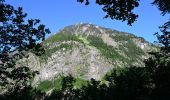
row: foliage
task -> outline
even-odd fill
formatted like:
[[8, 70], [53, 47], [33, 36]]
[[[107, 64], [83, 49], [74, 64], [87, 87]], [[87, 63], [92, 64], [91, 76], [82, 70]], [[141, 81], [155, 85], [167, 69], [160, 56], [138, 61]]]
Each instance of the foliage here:
[[162, 27], [161, 25], [160, 30], [162, 33], [163, 34], [159, 34], [158, 32], [154, 34], [156, 35], [158, 39], [158, 43], [160, 43], [162, 47], [161, 48], [161, 52], [165, 54], [163, 55], [168, 54], [169, 54], [170, 50], [170, 22], [165, 23]]
[[[61, 42], [72, 41], [76, 41], [80, 43], [83, 43], [84, 45], [84, 41], [78, 38], [79, 37], [71, 34], [61, 33], [59, 33], [57, 34], [53, 36], [52, 36], [46, 40], [42, 42], [42, 43], [44, 47], [45, 51], [42, 55], [41, 53], [40, 60], [41, 61], [46, 61], [48, 57], [52, 56], [50, 55], [57, 51], [62, 49], [69, 50], [73, 48], [73, 47], [77, 45], [74, 44], [73, 46], [73, 43], [59, 43]], [[54, 45], [55, 45], [55, 47], [50, 47]], [[49, 45], [46, 45], [47, 44]]]
[[[134, 8], [139, 6], [139, 0], [96, 0], [96, 4], [100, 5], [104, 8], [101, 9], [105, 12], [106, 12], [106, 14], [105, 18], [111, 18], [112, 20], [114, 19], [122, 21], [127, 21], [128, 23], [128, 25], [132, 25], [133, 22], [136, 21], [137, 17], [138, 19], [138, 15], [136, 14], [134, 14], [133, 10]], [[89, 0], [86, 0], [86, 2], [85, 4], [87, 5], [89, 4]], [[85, 0], [77, 0], [78, 2], [82, 2], [81, 3], [85, 1]]]
[[61, 89], [61, 85], [62, 77], [61, 78], [57, 78], [52, 80], [46, 80], [39, 83], [37, 88], [41, 90], [42, 91], [46, 92], [54, 88], [54, 89], [59, 90]]
[[119, 33], [115, 35], [110, 35], [112, 34], [108, 35], [116, 41], [116, 42], [127, 41], [134, 38], [136, 37], [134, 35], [130, 35], [130, 33], [126, 36], [125, 37], [124, 33]]
[[[138, 55], [142, 55], [145, 54], [140, 48], [136, 46], [136, 45], [131, 39], [131, 37], [127, 37], [119, 35], [114, 36], [110, 35], [110, 37], [111, 37], [118, 42], [125, 41], [128, 43], [123, 43], [123, 44], [118, 47], [120, 48], [116, 48], [112, 46], [110, 46], [103, 42], [104, 41], [100, 38], [95, 36], [88, 36], [88, 38], [87, 38], [91, 45], [96, 47], [98, 50], [99, 48], [99, 50], [103, 56], [107, 58], [112, 60], [113, 62], [117, 60], [118, 59], [123, 62], [128, 63], [128, 65], [132, 65], [133, 62], [138, 61], [135, 59], [139, 58], [140, 60], [140, 56]], [[119, 54], [119, 49], [122, 50], [123, 50], [123, 53], [128, 57], [132, 59], [129, 59], [125, 57], [124, 56]]]
[[57, 42], [70, 41], [77, 41], [81, 43], [84, 43], [81, 39], [77, 38], [79, 37], [71, 34], [61, 33], [59, 33], [49, 38], [45, 41], [42, 43], [46, 42], [44, 43], [52, 43]]
[[170, 5], [170, 0], [154, 0], [154, 2], [152, 4], [156, 5], [160, 11], [161, 11], [163, 15], [170, 13], [170, 7], [169, 3]]
[[[37, 88], [42, 91], [45, 92], [46, 92], [52, 89], [59, 91], [63, 88], [69, 87], [64, 85], [67, 84], [68, 80], [67, 81], [67, 76], [61, 76], [59, 77], [58, 77], [52, 80], [48, 80], [40, 82]], [[69, 81], [75, 80], [74, 81], [72, 84], [68, 84], [70, 85], [74, 85], [71, 87], [77, 88], [75, 89], [80, 89], [81, 88], [87, 84], [87, 81], [79, 78], [74, 78], [74, 76], [72, 80]]]
[[147, 100], [149, 99], [149, 95], [152, 89], [152, 85], [150, 81], [150, 75], [146, 70], [144, 67], [129, 67], [131, 68], [127, 68], [113, 69], [111, 73], [106, 75], [105, 78], [105, 80], [109, 81], [111, 85], [109, 85], [114, 87], [115, 94], [113, 94], [113, 96], [115, 99], [116, 100], [122, 100], [126, 99], [130, 100]]
[[23, 66], [16, 66], [15, 63], [16, 61], [27, 55], [23, 52], [33, 49], [32, 50], [35, 54], [39, 55], [44, 52], [43, 51], [42, 45], [38, 43], [45, 39], [45, 35], [49, 33], [49, 30], [45, 28], [45, 25], [39, 24], [41, 20], [35, 19], [31, 19], [27, 21], [25, 21], [27, 14], [22, 11], [24, 10], [20, 7], [19, 6], [16, 10], [12, 5], [7, 4], [6, 5], [4, 1], [0, 1], [0, 48], [0, 86], [4, 86], [9, 85], [12, 87], [16, 85], [20, 86], [21, 89], [25, 87], [27, 85], [27, 81], [28, 81], [34, 77], [37, 72], [32, 71], [32, 70], [27, 67]]
[[44, 54], [43, 53], [40, 57], [40, 61], [45, 61], [49, 58], [47, 57], [51, 57], [53, 53], [55, 53], [57, 51], [62, 49], [69, 50], [73, 48], [73, 44], [72, 43], [68, 44], [69, 43], [64, 43], [62, 44], [61, 44], [58, 46], [51, 48], [46, 48]]
[[[121, 46], [120, 44], [120, 49], [124, 51], [124, 52], [127, 56], [128, 57], [132, 58], [133, 61], [133, 58], [135, 62], [135, 58], [139, 58], [140, 55], [144, 55], [145, 54], [141, 48], [137, 47], [133, 40], [134, 39], [136, 38], [132, 35], [128, 35], [127, 37], [122, 35], [114, 35], [116, 36], [110, 35], [111, 39], [112, 38], [117, 42], [121, 43], [123, 44]], [[122, 40], [124, 42], [126, 43], [123, 43], [122, 42]], [[143, 41], [142, 38], [141, 40]]]
[[94, 36], [88, 36], [87, 39], [90, 43], [90, 44], [100, 50], [101, 54], [107, 58], [109, 58], [113, 60], [114, 62], [114, 60], [119, 58], [121, 56], [117, 53], [119, 52], [116, 52], [115, 48], [111, 47], [113, 46], [107, 46], [109, 45], [105, 44], [101, 38]]
[[157, 32], [156, 34], [158, 38], [158, 43], [160, 43], [162, 45], [160, 51], [156, 52], [151, 52], [152, 57], [148, 59], [145, 61], [146, 67], [148, 71], [151, 75], [152, 82], [155, 86], [152, 95], [152, 99], [159, 100], [169, 100], [170, 98], [170, 90], [169, 92], [170, 86], [170, 41], [170, 34], [169, 29], [166, 25], [168, 24], [166, 24], [161, 27], [160, 28], [160, 29], [162, 33], [160, 36]]
[[46, 97], [46, 100], [55, 100], [53, 99], [62, 100], [64, 97], [65, 99], [66, 100], [114, 100], [112, 99], [117, 100], [149, 100], [150, 98], [150, 93], [152, 89], [152, 84], [147, 84], [150, 83], [150, 78], [149, 74], [144, 67], [132, 67], [130, 68], [114, 69], [113, 71], [110, 75], [106, 75], [105, 80], [110, 84], [102, 83], [101, 81], [97, 81], [93, 79], [90, 80], [87, 85], [85, 85], [81, 88], [74, 88], [73, 83], [74, 83], [74, 79], [73, 78], [69, 76], [64, 79], [68, 81], [63, 81], [64, 88], [61, 90], [54, 90], [51, 94]]
[[37, 89], [32, 87], [33, 86], [27, 86], [26, 88], [22, 89], [16, 89], [12, 92], [7, 93], [1, 98], [0, 99], [3, 100], [38, 100], [42, 99], [45, 95], [45, 92], [43, 92]]

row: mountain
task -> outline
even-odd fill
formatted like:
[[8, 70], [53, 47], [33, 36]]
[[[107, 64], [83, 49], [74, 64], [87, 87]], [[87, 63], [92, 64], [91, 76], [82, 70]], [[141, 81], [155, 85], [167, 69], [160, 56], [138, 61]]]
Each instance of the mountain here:
[[42, 80], [40, 81], [52, 79], [58, 75], [64, 74], [68, 75], [69, 73], [75, 77], [79, 77], [83, 79], [89, 79], [93, 78], [99, 80], [109, 71], [114, 68], [123, 67], [140, 66], [144, 66], [143, 60], [148, 57], [147, 52], [154, 50], [156, 50], [156, 46], [146, 41], [142, 38], [129, 33], [123, 32], [118, 31], [87, 23], [81, 23], [79, 24], [71, 25], [64, 28], [54, 35], [42, 42], [42, 44], [46, 50], [45, 54], [38, 57], [31, 53], [29, 53], [29, 57], [23, 59], [18, 63], [21, 64], [26, 65], [30, 67], [34, 70], [37, 70], [41, 73], [34, 79], [37, 81]]

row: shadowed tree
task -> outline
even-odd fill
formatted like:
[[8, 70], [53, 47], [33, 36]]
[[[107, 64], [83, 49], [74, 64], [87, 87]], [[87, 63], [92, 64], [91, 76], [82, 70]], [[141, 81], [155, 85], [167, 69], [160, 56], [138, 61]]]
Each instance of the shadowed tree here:
[[170, 0], [154, 0], [154, 2], [152, 4], [156, 5], [161, 12], [162, 12], [162, 16], [163, 15], [170, 13]]
[[160, 34], [156, 33], [158, 39], [158, 43], [162, 44], [161, 45], [160, 50], [157, 52], [151, 52], [152, 57], [151, 57], [145, 61], [146, 67], [151, 76], [152, 84], [154, 84], [154, 89], [152, 93], [152, 99], [157, 100], [169, 100], [170, 98], [170, 32], [168, 26], [167, 28], [167, 24], [164, 24], [160, 29], [162, 33], [163, 34]]
[[[97, 4], [103, 7], [102, 9], [105, 13], [106, 11], [106, 16], [103, 18], [111, 18], [113, 21], [113, 19], [123, 21], [127, 21], [128, 26], [129, 25], [132, 25], [133, 22], [136, 21], [137, 17], [138, 19], [138, 15], [133, 13], [134, 8], [139, 6], [139, 0], [96, 0], [96, 4]], [[87, 6], [90, 3], [89, 0], [78, 0], [76, 1], [83, 3], [84, 1]]]
[[82, 100], [81, 95], [82, 97], [81, 90], [79, 89], [75, 89], [73, 83], [75, 82], [75, 78], [70, 75], [68, 76], [64, 76], [62, 79], [61, 88], [62, 86], [61, 90], [53, 90], [50, 94], [45, 97], [45, 100]]
[[19, 6], [16, 10], [12, 5], [6, 4], [4, 3], [6, 2], [1, 0], [0, 3], [0, 86], [8, 86], [5, 88], [14, 87], [18, 87], [18, 91], [19, 90], [23, 88], [27, 85], [28, 81], [34, 77], [37, 72], [32, 70], [26, 66], [22, 66], [16, 65], [16, 61], [24, 57], [26, 57], [26, 53], [24, 52], [30, 51], [34, 52], [37, 55], [41, 55], [44, 51], [44, 50], [39, 42], [40, 42], [45, 39], [45, 35], [49, 33], [49, 30], [45, 28], [45, 25], [41, 24], [39, 24], [41, 20], [35, 19], [31, 19], [26, 21], [25, 17], [26, 19], [27, 14], [22, 11], [24, 10], [20, 7]]
[[0, 97], [0, 100], [40, 100], [45, 97], [46, 93], [45, 93], [38, 89], [32, 87], [32, 86], [29, 86], [25, 87], [25, 88], [21, 90], [20, 88], [19, 90], [21, 91], [16, 90], [18, 89], [13, 90], [12, 89], [13, 92], [6, 93], [2, 99]]
[[113, 69], [110, 74], [109, 74], [105, 76], [105, 80], [109, 82], [109, 88], [111, 92], [112, 99], [119, 100], [149, 100], [150, 93], [152, 90], [152, 85], [150, 81], [150, 75], [146, 70], [144, 67], [128, 67], [130, 68], [125, 68]]
[[[130, 25], [136, 21], [138, 17], [138, 14], [135, 14], [133, 11], [135, 8], [139, 6], [140, 2], [140, 0], [96, 0], [96, 4], [97, 4], [103, 7], [102, 8], [102, 9], [105, 13], [106, 11], [106, 16], [103, 18], [111, 18], [113, 20], [127, 21], [127, 24]], [[152, 4], [156, 6], [157, 6], [157, 8], [162, 12], [162, 16], [163, 15], [170, 13], [170, 0], [151, 0], [153, 1]], [[85, 2], [85, 5], [89, 5], [91, 0], [77, 0], [77, 1], [82, 3]]]

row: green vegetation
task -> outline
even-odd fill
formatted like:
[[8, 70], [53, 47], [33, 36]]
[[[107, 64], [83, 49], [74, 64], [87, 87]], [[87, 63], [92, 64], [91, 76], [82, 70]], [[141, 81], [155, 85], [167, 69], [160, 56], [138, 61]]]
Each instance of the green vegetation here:
[[114, 35], [108, 35], [115, 40], [117, 42], [124, 41], [122, 42], [127, 41], [130, 39], [134, 38], [134, 35], [129, 35], [125, 36], [123, 33], [123, 36], [121, 33], [117, 34], [113, 36]]
[[[144, 55], [145, 54], [143, 50], [141, 48], [137, 47], [135, 43], [134, 43], [132, 39], [135, 37], [132, 35], [125, 36], [121, 35], [114, 35], [116, 36], [110, 35], [111, 39], [112, 38], [117, 42], [123, 43], [121, 44], [123, 45], [119, 45], [119, 49], [124, 51], [122, 52], [129, 58], [131, 59], [122, 59], [127, 61], [126, 62], [129, 64], [127, 65], [131, 65], [131, 63], [136, 61], [137, 58], [141, 58], [140, 55]], [[143, 41], [144, 41], [141, 37], [140, 39]]]
[[131, 40], [128, 40], [126, 44], [122, 45], [119, 46], [120, 50], [124, 50], [123, 51], [126, 55], [126, 56], [130, 58], [131, 59], [127, 59], [128, 61], [127, 60], [128, 63], [135, 62], [137, 58], [141, 58], [141, 56], [145, 54], [143, 50], [141, 48], [137, 47], [135, 43]]
[[82, 64], [85, 66], [79, 65], [78, 65], [75, 67], [77, 72], [77, 75], [80, 77], [82, 77], [88, 73], [88, 68], [86, 67], [90, 65], [87, 63]]
[[64, 77], [65, 76], [60, 76], [52, 80], [48, 80], [42, 81], [40, 82], [37, 88], [44, 92], [46, 92], [52, 89], [61, 90], [62, 86], [62, 81]]
[[75, 88], [80, 89], [84, 86], [86, 86], [88, 82], [89, 81], [79, 78], [75, 78], [75, 82], [73, 84]]
[[[72, 48], [77, 46], [76, 44], [70, 43], [62, 43], [60, 42], [69, 41], [76, 41], [80, 43], [83, 43], [84, 45], [84, 39], [83, 41], [81, 37], [79, 40], [79, 36], [74, 35], [70, 34], [63, 33], [59, 33], [49, 38], [42, 43], [43, 45], [44, 43], [45, 49], [45, 53], [40, 56], [40, 61], [42, 62], [46, 61], [48, 57], [49, 57], [55, 52], [62, 49], [68, 50], [72, 49]], [[56, 45], [54, 44], [58, 44], [59, 45], [51, 48], [50, 46]], [[49, 44], [47, 47], [46, 44], [47, 44], [49, 43]]]
[[[65, 77], [63, 76], [61, 76], [52, 80], [47, 80], [40, 82], [37, 88], [44, 92], [46, 92], [52, 89], [59, 90], [63, 89], [62, 88], [62, 84], [63, 80]], [[87, 85], [87, 83], [89, 81], [84, 80], [80, 78], [74, 78], [75, 81], [73, 83], [73, 87], [78, 89], [83, 88], [81, 87]]]
[[46, 52], [40, 56], [40, 61], [42, 62], [47, 60], [47, 58], [52, 56], [52, 54], [59, 50], [63, 49], [68, 50], [72, 49], [74, 45], [75, 47], [76, 45], [71, 44], [73, 43], [67, 44], [69, 43], [65, 43], [63, 44], [58, 45], [60, 46], [56, 46], [53, 48], [48, 48], [44, 51]]
[[[119, 48], [115, 48], [112, 46], [110, 46], [103, 42], [103, 40], [101, 38], [93, 36], [89, 36], [88, 38], [88, 42], [89, 40], [91, 45], [96, 47], [101, 53], [104, 57], [111, 59], [113, 61], [115, 61], [117, 59], [120, 61], [124, 62], [122, 63], [127, 63], [127, 65], [133, 65], [131, 64], [137, 60], [138, 57], [139, 59], [141, 54], [142, 55], [145, 53], [138, 47], [137, 47], [133, 41], [129, 39], [129, 37], [124, 36], [120, 36], [116, 37], [117, 40], [122, 41], [127, 41], [127, 43], [119, 46]], [[119, 54], [119, 52], [118, 54], [119, 50], [123, 50], [123, 53], [129, 58], [124, 57], [124, 56]]]
[[[137, 38], [138, 39], [142, 42], [146, 42], [144, 38], [142, 37], [136, 37], [135, 35], [128, 33], [121, 33], [121, 32], [117, 34], [113, 36], [114, 35], [108, 35], [115, 40], [117, 42], [123, 41], [121, 42], [127, 41], [131, 39]], [[128, 34], [126, 37], [125, 34]]]
[[111, 46], [109, 46], [105, 43], [103, 41], [101, 38], [94, 36], [88, 36], [87, 40], [91, 43], [89, 44], [97, 48], [98, 50], [99, 48], [99, 50], [104, 57], [109, 58], [113, 60], [118, 59], [122, 56], [120, 55], [119, 54], [115, 49], [117, 49]]
[[41, 90], [42, 91], [46, 92], [49, 91], [49, 90], [54, 88], [58, 90], [59, 89], [61, 89], [61, 79], [59, 78], [60, 79], [48, 80], [44, 81], [40, 82], [40, 83], [37, 88]]
[[88, 44], [89, 44], [89, 41], [81, 35], [77, 37], [79, 38], [79, 39], [83, 41], [83, 43]]
[[48, 43], [60, 42], [67, 41], [77, 41], [81, 43], [85, 43], [80, 39], [79, 40], [78, 36], [71, 34], [61, 33], [59, 33], [57, 34], [53, 36], [52, 36], [43, 42], [43, 44]]

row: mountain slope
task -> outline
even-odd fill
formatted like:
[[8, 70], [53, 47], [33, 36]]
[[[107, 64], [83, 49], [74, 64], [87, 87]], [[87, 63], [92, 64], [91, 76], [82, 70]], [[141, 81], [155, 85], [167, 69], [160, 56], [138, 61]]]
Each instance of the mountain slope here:
[[143, 65], [143, 59], [148, 57], [147, 52], [152, 50], [156, 50], [156, 47], [143, 39], [144, 38], [137, 37], [131, 34], [117, 31], [87, 23], [72, 25], [66, 27], [56, 34], [50, 37], [42, 43], [46, 50], [46, 53], [39, 57], [36, 56], [30, 53], [29, 58], [21, 60], [22, 64], [30, 66], [33, 70], [37, 70], [41, 73], [36, 77], [36, 80], [46, 80], [51, 79], [55, 77], [60, 74], [66, 74], [66, 75], [70, 74], [76, 77], [80, 77], [84, 79], [89, 79], [94, 78], [98, 80], [102, 77], [113, 68], [120, 67], [127, 67]]

